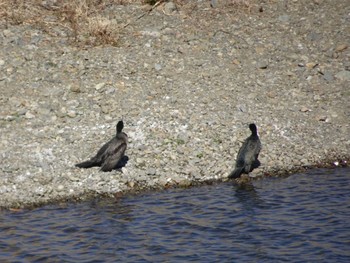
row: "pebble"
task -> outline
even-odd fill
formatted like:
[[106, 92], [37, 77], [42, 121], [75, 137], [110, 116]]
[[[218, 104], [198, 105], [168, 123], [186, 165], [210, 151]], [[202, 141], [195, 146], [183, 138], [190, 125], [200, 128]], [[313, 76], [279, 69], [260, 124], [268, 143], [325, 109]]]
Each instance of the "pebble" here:
[[210, 0], [210, 4], [212, 8], [216, 8], [218, 4], [217, 0]]
[[341, 80], [346, 80], [346, 81], [350, 80], [350, 71], [344, 70], [339, 72], [334, 76], [337, 78]]
[[80, 87], [79, 85], [75, 84], [69, 86], [70, 91], [77, 93], [80, 93], [81, 92]]
[[161, 64], [157, 63], [154, 65], [154, 67], [156, 71], [160, 71], [162, 68]]
[[304, 106], [303, 105], [300, 109], [301, 112], [307, 112], [311, 111], [308, 107]]
[[57, 191], [61, 192], [62, 191], [65, 189], [64, 185], [60, 184], [57, 186]]
[[327, 71], [323, 74], [323, 78], [327, 81], [329, 82], [334, 80], [334, 78], [332, 74], [330, 72]]
[[25, 118], [27, 119], [31, 119], [35, 118], [35, 115], [29, 111], [28, 110], [25, 114]]
[[329, 118], [326, 116], [320, 116], [316, 118], [320, 121], [326, 122], [329, 122]]
[[76, 111], [72, 110], [70, 110], [67, 112], [67, 116], [71, 118], [75, 118], [77, 115]]
[[266, 69], [267, 68], [269, 64], [267, 60], [261, 60], [263, 61], [259, 61], [257, 64], [257, 67], [260, 69]]
[[279, 21], [284, 22], [288, 22], [290, 20], [290, 16], [285, 14], [286, 15], [280, 15], [278, 18]]
[[102, 82], [95, 85], [95, 90], [100, 91], [105, 87], [106, 83], [104, 82]]
[[316, 68], [315, 67], [319, 64], [312, 62], [308, 62], [310, 63], [306, 63], [306, 67], [310, 69]]
[[176, 11], [177, 11], [177, 7], [176, 7], [175, 3], [174, 3], [170, 1], [170, 2], [165, 3], [164, 6], [164, 11], [166, 14], [170, 14]]
[[336, 52], [341, 52], [347, 49], [348, 47], [348, 45], [346, 44], [340, 44], [336, 47], [335, 51], [336, 49]]

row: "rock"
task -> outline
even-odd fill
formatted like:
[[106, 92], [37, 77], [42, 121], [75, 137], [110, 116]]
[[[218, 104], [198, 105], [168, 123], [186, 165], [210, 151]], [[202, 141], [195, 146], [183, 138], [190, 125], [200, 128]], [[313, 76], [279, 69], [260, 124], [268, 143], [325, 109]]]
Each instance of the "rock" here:
[[155, 175], [156, 173], [156, 169], [152, 168], [149, 168], [146, 173], [148, 175]]
[[348, 45], [346, 44], [340, 44], [336, 47], [335, 51], [337, 52], [341, 52], [348, 48]]
[[70, 110], [67, 112], [67, 116], [71, 118], [75, 118], [77, 115], [76, 111], [72, 110]]
[[35, 115], [29, 111], [28, 110], [25, 114], [25, 118], [27, 119], [31, 119], [35, 118]]
[[80, 87], [79, 85], [73, 84], [72, 86], [71, 84], [69, 88], [71, 92], [80, 93], [81, 92]]
[[63, 107], [58, 111], [56, 112], [56, 116], [60, 118], [62, 118], [66, 116], [67, 114], [67, 109], [64, 107]]
[[157, 63], [154, 65], [154, 67], [156, 71], [160, 71], [162, 68], [161, 64]]
[[330, 122], [329, 121], [328, 117], [323, 115], [324, 116], [319, 116], [317, 119], [320, 121], [326, 122]]
[[165, 3], [164, 6], [164, 11], [166, 14], [170, 14], [176, 11], [177, 11], [177, 7], [176, 7], [175, 3], [174, 3], [170, 1], [170, 2]]
[[323, 74], [323, 78], [327, 81], [329, 82], [334, 80], [334, 78], [332, 74], [330, 72], [327, 71]]
[[310, 69], [316, 68], [315, 67], [319, 64], [312, 62], [308, 62], [310, 63], [306, 63], [306, 67]]
[[106, 83], [104, 82], [102, 82], [95, 85], [95, 90], [102, 92], [100, 91], [105, 87]]
[[301, 112], [307, 112], [311, 111], [308, 107], [304, 106], [303, 105], [300, 109]]
[[101, 110], [104, 114], [108, 114], [110, 111], [110, 107], [107, 105], [103, 105], [101, 106]]
[[320, 41], [320, 40], [322, 37], [322, 35], [318, 33], [314, 32], [310, 32], [312, 33], [308, 34], [308, 39], [311, 41]]
[[257, 67], [260, 69], [266, 69], [267, 68], [269, 63], [268, 62], [267, 60], [262, 60], [257, 63]]
[[285, 14], [286, 15], [280, 15], [278, 18], [279, 21], [284, 22], [288, 22], [290, 20], [290, 16]]
[[57, 189], [58, 193], [59, 192], [63, 191], [65, 187], [61, 184], [59, 184], [56, 189]]
[[344, 70], [339, 72], [334, 76], [337, 78], [341, 80], [350, 80], [350, 71]]
[[212, 8], [216, 8], [218, 3], [217, 4], [217, 0], [210, 0], [210, 4]]
[[240, 65], [241, 63], [238, 59], [234, 59], [233, 61], [232, 59], [232, 63], [235, 65]]
[[[16, 117], [12, 115], [8, 115], [2, 118], [6, 121], [12, 121], [16, 119]], [[1, 116], [0, 119], [2, 119]]]

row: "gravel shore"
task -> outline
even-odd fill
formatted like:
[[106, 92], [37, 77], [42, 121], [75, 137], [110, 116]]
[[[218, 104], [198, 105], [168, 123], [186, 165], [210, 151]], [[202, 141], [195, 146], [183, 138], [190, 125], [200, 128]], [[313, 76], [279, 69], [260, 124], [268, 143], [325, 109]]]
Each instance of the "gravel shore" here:
[[[135, 19], [145, 12], [145, 5], [112, 5], [104, 12], [118, 22], [131, 21], [120, 34], [117, 46], [79, 47], [71, 44], [71, 38], [64, 33], [52, 35], [31, 24], [9, 25], [0, 20], [0, 207], [22, 207], [45, 204], [59, 200], [78, 200], [101, 195], [112, 196], [117, 193], [143, 189], [190, 185], [215, 180], [224, 180], [234, 167], [236, 155], [244, 139], [251, 134], [247, 126], [251, 121], [257, 124], [263, 148], [259, 158], [262, 165], [249, 176], [257, 178], [296, 171], [305, 167], [322, 166], [334, 161], [350, 161], [350, 8], [348, 0], [278, 1], [253, 6], [248, 10], [219, 2], [215, 8], [210, 8], [210, 1], [198, 1], [190, 6], [162, 4], [139, 19]], [[129, 144], [126, 153], [129, 159], [122, 171], [102, 172], [98, 168], [84, 169], [75, 168], [74, 164], [91, 158], [102, 145], [115, 135], [115, 125], [122, 117], [124, 121], [124, 132], [128, 134]]]

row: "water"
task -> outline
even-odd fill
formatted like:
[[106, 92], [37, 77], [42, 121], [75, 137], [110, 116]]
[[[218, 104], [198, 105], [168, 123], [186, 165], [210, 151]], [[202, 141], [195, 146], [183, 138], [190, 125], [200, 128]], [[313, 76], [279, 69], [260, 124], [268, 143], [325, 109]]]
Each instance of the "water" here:
[[20, 212], [0, 211], [0, 262], [182, 262], [186, 261], [207, 262], [350, 262], [350, 168], [330, 170], [313, 170], [306, 174], [299, 174], [284, 178], [260, 180], [249, 186], [239, 187], [232, 182], [183, 190], [177, 189], [123, 198], [118, 200], [101, 200], [63, 206], [48, 206], [33, 210]]

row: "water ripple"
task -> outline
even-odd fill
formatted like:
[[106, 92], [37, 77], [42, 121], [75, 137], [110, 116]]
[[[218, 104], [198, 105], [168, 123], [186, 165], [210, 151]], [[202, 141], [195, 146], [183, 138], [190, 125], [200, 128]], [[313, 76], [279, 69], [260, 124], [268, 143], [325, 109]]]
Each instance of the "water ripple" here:
[[331, 170], [320, 169], [283, 178], [261, 180], [249, 185], [240, 186], [229, 183], [183, 190], [176, 189], [124, 198], [118, 201], [102, 200], [77, 204], [69, 204], [63, 207], [57, 206], [48, 206], [30, 211], [18, 212], [2, 211], [0, 215], [0, 262], [175, 262], [179, 261], [210, 262], [254, 261], [265, 262], [279, 262], [283, 261], [302, 262], [350, 262], [350, 224], [350, 168]]

